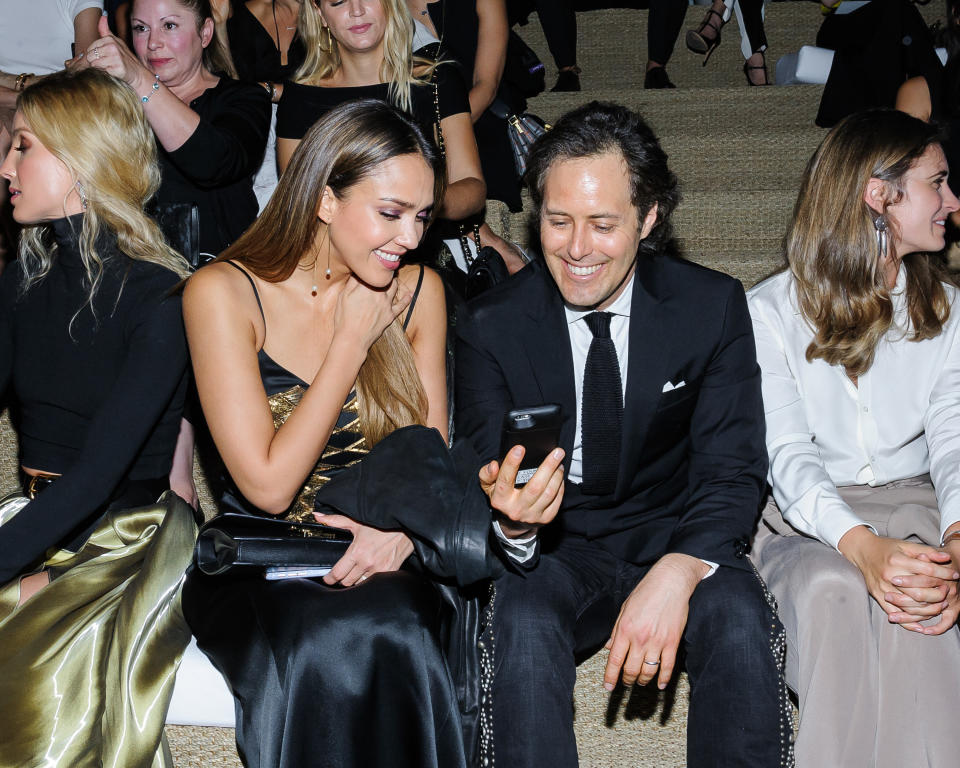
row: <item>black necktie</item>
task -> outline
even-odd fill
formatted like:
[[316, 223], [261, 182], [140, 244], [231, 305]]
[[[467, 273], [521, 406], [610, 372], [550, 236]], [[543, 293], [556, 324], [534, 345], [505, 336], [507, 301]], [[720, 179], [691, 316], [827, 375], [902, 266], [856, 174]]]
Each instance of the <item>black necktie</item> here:
[[619, 464], [623, 410], [623, 399], [619, 363], [614, 343], [610, 335], [611, 312], [593, 312], [584, 318], [594, 337], [589, 348], [585, 366], [581, 420], [582, 454], [582, 491], [587, 494], [599, 495], [612, 493], [615, 488]]

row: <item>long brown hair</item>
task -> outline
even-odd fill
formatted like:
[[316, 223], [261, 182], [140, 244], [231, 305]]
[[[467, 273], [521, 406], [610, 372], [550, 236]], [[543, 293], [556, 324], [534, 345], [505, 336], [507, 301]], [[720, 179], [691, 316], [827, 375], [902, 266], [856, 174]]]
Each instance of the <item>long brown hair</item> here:
[[[433, 169], [435, 209], [441, 202], [446, 181], [442, 159], [414, 121], [392, 106], [378, 100], [361, 100], [344, 103], [323, 116], [304, 136], [264, 210], [247, 231], [216, 260], [235, 260], [267, 282], [281, 282], [289, 278], [308, 253], [314, 252], [322, 224], [316, 215], [325, 187], [340, 199], [384, 162], [397, 156], [418, 155]], [[426, 422], [427, 402], [408, 341], [398, 317], [370, 348], [357, 380], [361, 427], [369, 443], [374, 444], [399, 427]]]
[[[807, 165], [784, 245], [789, 268], [795, 277], [800, 310], [815, 332], [805, 356], [809, 362], [819, 357], [832, 365], [842, 365], [852, 377], [861, 375], [871, 367], [877, 345], [893, 324], [893, 305], [880, 264], [874, 218], [878, 215], [863, 199], [870, 178], [886, 181], [887, 193], [881, 213], [904, 197], [903, 177], [926, 150], [941, 139], [937, 128], [901, 112], [886, 109], [866, 111], [847, 117], [830, 132]], [[949, 299], [943, 283], [950, 279], [941, 261], [928, 253], [913, 253], [901, 257], [906, 270], [906, 294], [911, 340], [918, 341], [938, 336], [950, 313]], [[895, 241], [899, 234], [896, 220], [890, 215], [886, 219]]]

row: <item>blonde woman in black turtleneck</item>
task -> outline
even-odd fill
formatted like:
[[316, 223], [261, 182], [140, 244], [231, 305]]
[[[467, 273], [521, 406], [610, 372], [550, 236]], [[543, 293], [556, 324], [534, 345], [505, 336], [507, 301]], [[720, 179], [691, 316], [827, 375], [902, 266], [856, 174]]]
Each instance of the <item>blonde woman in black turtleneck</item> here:
[[190, 509], [168, 489], [183, 404], [188, 360], [178, 296], [172, 294], [188, 267], [142, 210], [159, 185], [154, 140], [137, 98], [129, 87], [101, 71], [53, 75], [23, 92], [18, 101], [12, 147], [0, 170], [8, 184], [15, 218], [24, 228], [18, 260], [0, 276], [0, 393], [8, 393], [18, 419], [22, 482], [29, 501], [12, 516], [7, 506], [0, 525], [0, 716], [4, 723], [0, 765], [122, 765], [127, 768], [163, 765], [162, 729], [174, 671], [190, 633], [178, 618], [179, 584], [190, 557], [195, 529]]

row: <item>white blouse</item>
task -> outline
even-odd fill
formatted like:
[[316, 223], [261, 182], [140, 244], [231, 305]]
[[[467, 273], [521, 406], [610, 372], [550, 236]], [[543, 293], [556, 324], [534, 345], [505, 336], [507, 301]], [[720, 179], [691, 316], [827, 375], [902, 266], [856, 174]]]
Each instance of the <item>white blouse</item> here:
[[841, 498], [836, 487], [852, 485], [880, 485], [929, 473], [936, 491], [941, 517], [941, 534], [960, 519], [960, 301], [956, 288], [946, 286], [952, 312], [942, 332], [935, 338], [918, 342], [910, 341], [903, 329], [909, 326], [904, 290], [907, 274], [902, 266], [894, 292], [894, 326], [877, 348], [873, 364], [854, 386], [842, 367], [829, 365], [820, 358], [808, 363], [804, 355], [814, 333], [799, 311], [792, 274], [785, 271], [755, 286], [747, 295], [754, 327], [766, 418], [766, 439], [770, 462], [769, 477], [775, 499], [786, 520], [796, 529], [835, 547], [850, 528], [865, 524]]

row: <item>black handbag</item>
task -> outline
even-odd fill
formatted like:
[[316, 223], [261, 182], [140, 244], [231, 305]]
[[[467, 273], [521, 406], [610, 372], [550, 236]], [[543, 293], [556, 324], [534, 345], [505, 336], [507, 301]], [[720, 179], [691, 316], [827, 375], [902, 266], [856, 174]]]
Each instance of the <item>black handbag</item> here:
[[195, 560], [198, 568], [208, 576], [241, 570], [257, 571], [270, 567], [332, 567], [342, 556], [354, 538], [347, 530], [317, 524], [295, 523], [281, 519], [226, 512], [205, 523], [200, 529], [195, 549]]
[[[473, 258], [469, 245], [466, 225], [461, 223], [459, 227], [459, 236], [461, 248], [467, 267], [467, 274], [462, 288], [459, 292], [464, 300], [469, 300], [496, 284], [503, 281], [509, 276], [509, 272], [499, 253], [491, 247], [483, 247], [480, 242], [479, 223], [474, 222], [472, 229], [472, 234], [477, 247], [478, 258]], [[442, 133], [438, 86], [435, 75], [432, 82], [434, 93], [435, 117], [435, 128], [438, 148], [442, 157], [446, 157], [445, 145]], [[450, 267], [456, 272], [456, 266]]]
[[479, 234], [479, 225], [474, 225], [472, 233], [477, 249], [477, 258], [473, 257], [469, 245], [468, 236], [461, 225], [460, 244], [467, 267], [467, 271], [463, 284], [462, 293], [464, 300], [469, 301], [495, 285], [506, 280], [509, 276], [509, 272], [500, 254], [492, 246], [482, 246]]
[[505, 57], [502, 81], [514, 87], [523, 98], [531, 98], [545, 91], [545, 69], [544, 65], [537, 55], [525, 42], [515, 30], [510, 30]]
[[155, 201], [145, 210], [157, 223], [168, 244], [175, 250], [181, 253], [194, 271], [212, 259], [208, 257], [202, 261], [199, 245], [199, 213], [196, 203], [178, 202], [159, 203]]
[[512, 113], [507, 103], [498, 97], [493, 101], [488, 109], [497, 117], [506, 121], [507, 125], [507, 131], [515, 166], [518, 176], [522, 177], [525, 172], [530, 150], [535, 141], [549, 131], [551, 126], [534, 114], [525, 112], [520, 114]]

